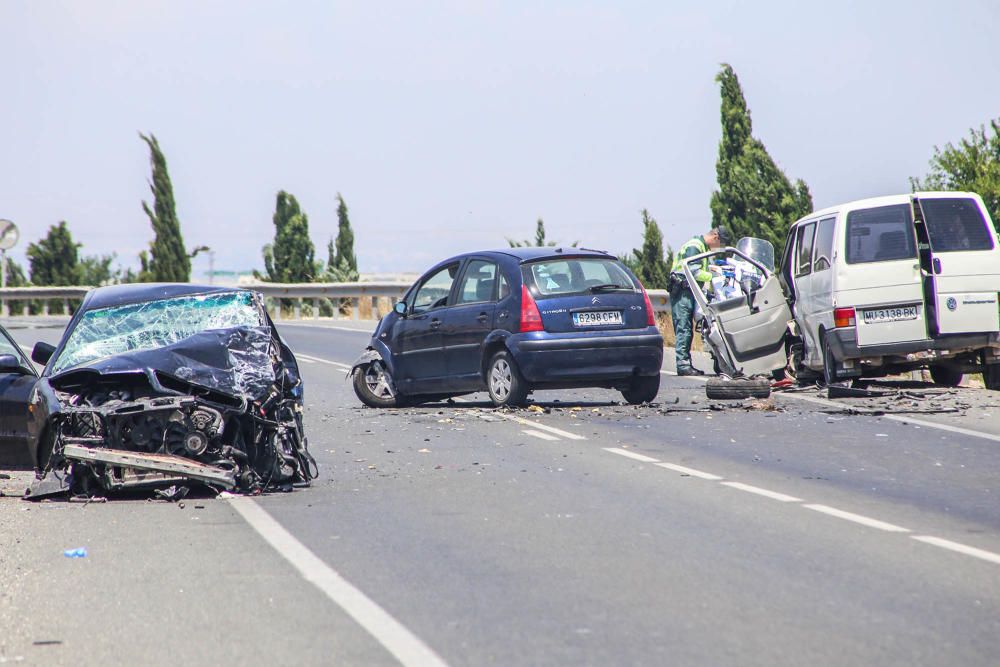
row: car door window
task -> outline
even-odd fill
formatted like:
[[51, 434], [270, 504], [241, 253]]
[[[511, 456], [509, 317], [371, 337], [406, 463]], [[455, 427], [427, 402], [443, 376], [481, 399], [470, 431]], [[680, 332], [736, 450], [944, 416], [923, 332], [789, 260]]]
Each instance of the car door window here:
[[832, 217], [821, 220], [818, 225], [815, 237], [815, 258], [813, 262], [813, 271], [820, 272], [829, 269], [832, 265], [832, 256], [834, 243], [835, 219]]
[[455, 263], [439, 270], [426, 279], [418, 289], [413, 301], [412, 313], [420, 313], [449, 305], [447, 301], [460, 264]]
[[12, 355], [16, 357], [24, 368], [31, 368], [30, 364], [18, 348], [9, 337], [1, 333], [0, 334], [0, 355]]
[[796, 278], [811, 274], [813, 242], [816, 228], [815, 223], [808, 223], [800, 227], [797, 234], [796, 243]]
[[471, 260], [468, 265], [462, 279], [457, 298], [457, 303], [473, 303], [494, 301], [496, 297], [497, 275], [498, 271], [496, 263], [483, 260]]

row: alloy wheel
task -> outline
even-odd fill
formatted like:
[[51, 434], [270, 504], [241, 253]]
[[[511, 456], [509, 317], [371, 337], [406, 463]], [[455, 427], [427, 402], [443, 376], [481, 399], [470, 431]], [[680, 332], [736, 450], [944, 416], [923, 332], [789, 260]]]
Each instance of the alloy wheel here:
[[511, 389], [512, 377], [511, 367], [505, 359], [497, 359], [493, 366], [490, 377], [490, 384], [493, 395], [501, 402], [505, 400], [509, 394]]
[[392, 399], [395, 396], [390, 385], [389, 385], [385, 371], [381, 363], [375, 362], [369, 365], [365, 371], [364, 379], [367, 388], [374, 397], [384, 400]]

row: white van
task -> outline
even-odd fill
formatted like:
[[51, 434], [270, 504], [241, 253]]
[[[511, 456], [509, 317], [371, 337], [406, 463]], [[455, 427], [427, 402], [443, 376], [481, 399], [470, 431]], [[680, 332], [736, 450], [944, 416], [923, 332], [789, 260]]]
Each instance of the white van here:
[[[936, 383], [955, 386], [966, 372], [983, 372], [988, 388], [1000, 390], [1000, 241], [981, 198], [972, 192], [919, 192], [857, 201], [817, 211], [795, 222], [790, 228], [782, 261], [774, 278], [781, 281], [789, 310], [784, 313], [764, 286], [743, 305], [720, 312], [720, 325], [733, 358], [746, 374], [779, 369], [778, 338], [785, 340], [791, 366], [802, 379], [822, 374], [827, 383], [853, 377], [876, 377], [927, 366]], [[780, 322], [787, 315], [789, 331], [783, 331]]]

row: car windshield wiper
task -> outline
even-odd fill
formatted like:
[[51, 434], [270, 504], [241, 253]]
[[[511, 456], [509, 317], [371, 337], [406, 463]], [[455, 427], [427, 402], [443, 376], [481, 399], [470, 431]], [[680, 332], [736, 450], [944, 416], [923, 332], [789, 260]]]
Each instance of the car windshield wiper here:
[[592, 293], [602, 291], [624, 290], [628, 291], [632, 291], [631, 288], [625, 286], [612, 283], [602, 284], [592, 286], [588, 289]]

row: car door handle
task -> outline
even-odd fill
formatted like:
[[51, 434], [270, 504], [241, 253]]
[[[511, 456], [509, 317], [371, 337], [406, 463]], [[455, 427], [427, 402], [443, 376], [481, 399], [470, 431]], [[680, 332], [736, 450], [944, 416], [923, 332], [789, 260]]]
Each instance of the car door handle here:
[[477, 320], [483, 323], [487, 321], [488, 317], [487, 313], [483, 312], [478, 315]]
[[432, 320], [431, 321], [429, 325], [432, 329], [436, 329], [440, 327], [441, 325], [441, 321], [436, 318]]
[[934, 274], [940, 274], [942, 270], [941, 262], [939, 258], [933, 258], [933, 270]]

